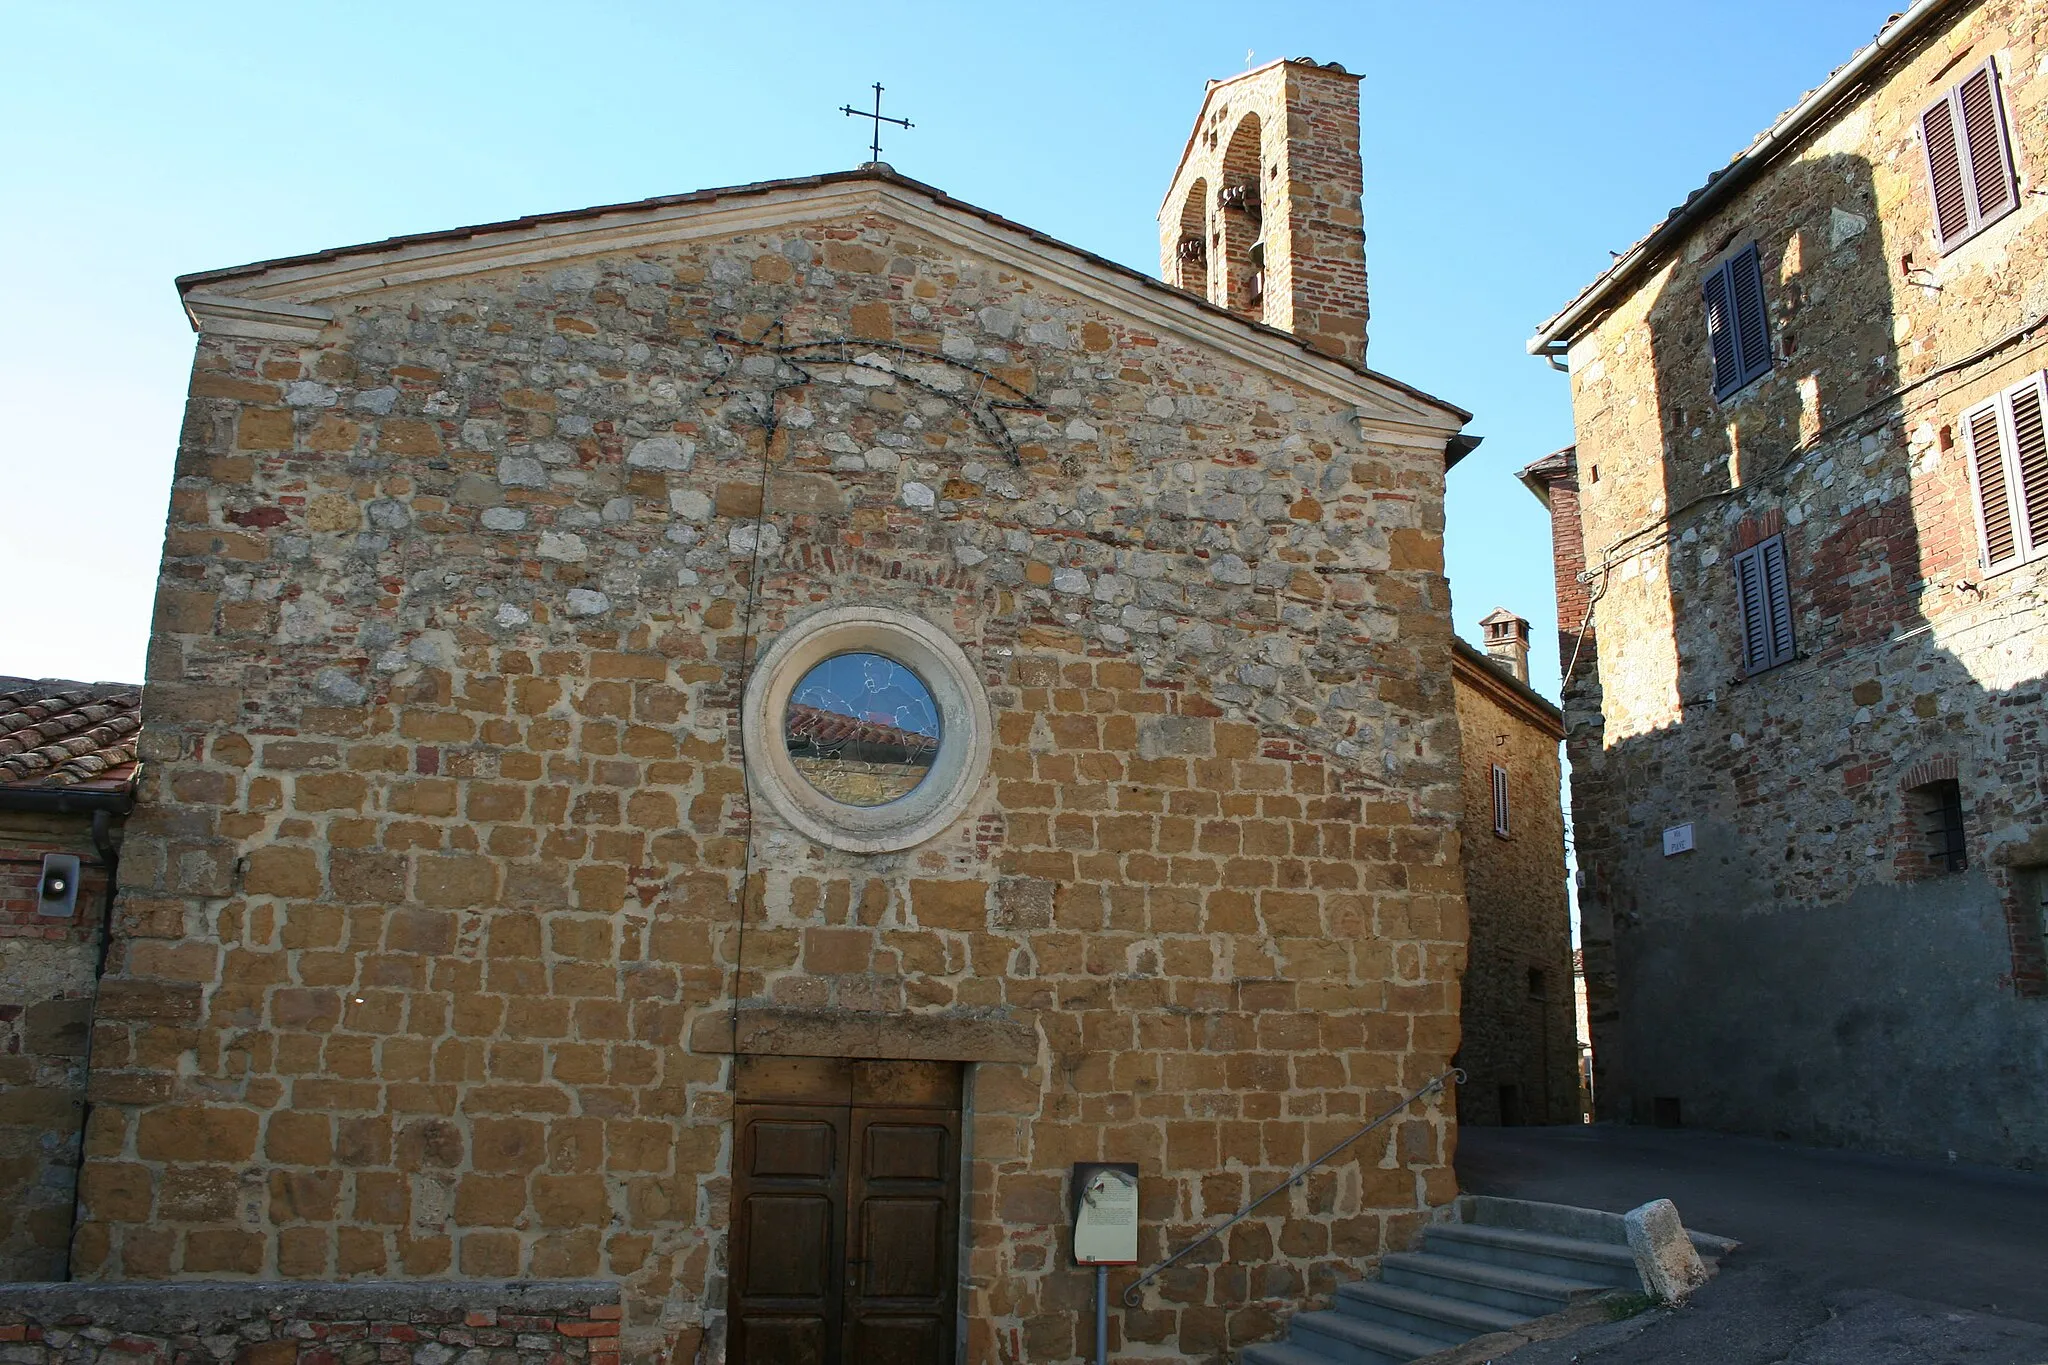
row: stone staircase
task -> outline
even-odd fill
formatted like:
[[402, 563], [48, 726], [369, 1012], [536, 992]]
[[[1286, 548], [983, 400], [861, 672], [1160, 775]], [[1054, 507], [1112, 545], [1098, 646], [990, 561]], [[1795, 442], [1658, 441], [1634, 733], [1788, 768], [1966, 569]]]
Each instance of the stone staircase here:
[[[1580, 1300], [1616, 1290], [1645, 1290], [1621, 1214], [1467, 1195], [1454, 1207], [1454, 1220], [1431, 1224], [1424, 1230], [1419, 1250], [1385, 1255], [1377, 1278], [1340, 1286], [1331, 1309], [1299, 1313], [1290, 1320], [1286, 1340], [1244, 1348], [1239, 1365], [1399, 1365], [1434, 1355], [1479, 1336], [1514, 1331], [1532, 1320], [1565, 1310]], [[1705, 1234], [1687, 1233], [1707, 1266], [1737, 1244]]]

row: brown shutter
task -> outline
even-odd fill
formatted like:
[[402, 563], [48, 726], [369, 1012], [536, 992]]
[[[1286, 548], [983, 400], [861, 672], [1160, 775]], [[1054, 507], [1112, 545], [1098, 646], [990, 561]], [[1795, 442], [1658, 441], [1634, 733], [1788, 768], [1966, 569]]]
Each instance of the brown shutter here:
[[1927, 158], [1936, 235], [1944, 248], [1967, 234], [1971, 226], [1969, 200], [1960, 163], [1960, 150], [1951, 95], [1946, 95], [1924, 112], [1922, 120], [1923, 141]]
[[2006, 471], [2000, 416], [2001, 400], [1992, 400], [1966, 414], [1964, 419], [1968, 440], [1969, 456], [1979, 518], [1985, 566], [1995, 570], [2017, 558], [2018, 545]]
[[2019, 495], [2015, 521], [2025, 531], [2026, 551], [2030, 556], [2048, 549], [2048, 432], [2044, 432], [2044, 401], [2043, 376], [2038, 374], [2010, 393], [2013, 439], [2012, 475]]
[[1957, 86], [1957, 104], [1968, 152], [1969, 176], [1977, 226], [1983, 226], [2015, 206], [2016, 197], [1995, 68], [1989, 61]]

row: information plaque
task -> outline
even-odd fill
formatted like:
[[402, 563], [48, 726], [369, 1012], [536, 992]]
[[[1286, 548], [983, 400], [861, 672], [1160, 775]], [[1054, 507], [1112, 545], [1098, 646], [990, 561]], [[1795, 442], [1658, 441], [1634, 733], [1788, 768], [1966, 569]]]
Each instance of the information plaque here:
[[1138, 1167], [1128, 1163], [1077, 1163], [1073, 1167], [1071, 1189], [1074, 1258], [1078, 1265], [1106, 1265], [1135, 1264], [1138, 1259]]

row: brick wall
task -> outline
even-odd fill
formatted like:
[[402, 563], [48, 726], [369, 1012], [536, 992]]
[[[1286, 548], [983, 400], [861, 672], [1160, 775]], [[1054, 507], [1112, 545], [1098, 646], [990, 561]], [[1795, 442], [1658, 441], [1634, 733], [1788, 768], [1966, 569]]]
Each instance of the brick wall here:
[[[1297, 335], [1330, 356], [1364, 365], [1369, 304], [1364, 250], [1357, 80], [1339, 66], [1289, 59], [1211, 85], [1190, 143], [1160, 211], [1162, 278], [1183, 281], [1213, 302]], [[1205, 290], [1179, 266], [1177, 248], [1192, 224], [1206, 224], [1209, 239]], [[1257, 218], [1217, 205], [1216, 195], [1246, 177], [1257, 182], [1262, 210]], [[1254, 305], [1245, 290], [1250, 244], [1263, 241], [1266, 267], [1263, 299]]]
[[[151, 656], [146, 791], [123, 863], [124, 913], [95, 1043], [95, 1109], [75, 1272], [97, 1279], [607, 1276], [623, 1281], [626, 1350], [648, 1356], [722, 1320], [730, 1163], [728, 1063], [715, 1041], [734, 1001], [837, 1017], [1021, 1025], [1036, 1058], [975, 1064], [964, 1307], [970, 1359], [1076, 1359], [1089, 1276], [1066, 1265], [1064, 1181], [1074, 1159], [1134, 1159], [1146, 1185], [1144, 1254], [1159, 1255], [1449, 1062], [1464, 941], [1441, 501], [1442, 442], [1383, 433], [1333, 396], [873, 213], [478, 273], [356, 297], [314, 344], [202, 337], [182, 439]], [[991, 779], [953, 829], [913, 851], [864, 858], [809, 843], [747, 796], [736, 710], [748, 659], [811, 606], [851, 600], [915, 610], [959, 640], [984, 677], [996, 723]], [[1217, 1360], [1408, 1236], [1453, 1191], [1446, 1116], [1422, 1108], [1238, 1234], [1230, 1262], [1189, 1266], [1130, 1316], [1132, 1357]], [[791, 365], [756, 344], [774, 318], [786, 337], [868, 337], [867, 361]], [[975, 421], [974, 393], [1021, 392], [1013, 460]]]
[[[86, 1045], [99, 933], [106, 902], [106, 873], [92, 842], [88, 816], [0, 812], [0, 1037], [0, 1281], [39, 1281], [65, 1278], [84, 1116]], [[48, 853], [73, 854], [82, 859], [75, 913], [69, 921], [38, 915], [43, 856]], [[122, 822], [114, 820], [110, 832], [118, 842]]]
[[309, 1287], [284, 1284], [240, 1285], [0, 1287], [0, 1349], [14, 1365], [328, 1365], [368, 1360], [444, 1365], [459, 1358], [515, 1365], [618, 1365], [621, 1311], [613, 1284], [525, 1282], [455, 1286], [379, 1284]]
[[[1981, 567], [1959, 416], [1967, 406], [2048, 365], [2033, 319], [2048, 237], [2033, 189], [2013, 216], [1946, 254], [1932, 247], [1918, 116], [1968, 65], [1996, 56], [2023, 168], [2048, 153], [2048, 83], [2040, 78], [2040, 2], [1961, 5], [1775, 167], [1705, 219], [1571, 346], [1585, 557], [1594, 582], [1598, 673], [1567, 691], [1577, 847], [1588, 878], [1582, 905], [1603, 1113], [1648, 1118], [1658, 1098], [1678, 1100], [1686, 1122], [2017, 1165], [2048, 1161], [2048, 1120], [2011, 1115], [2013, 1087], [2039, 1087], [2048, 1022], [2028, 993], [2028, 963], [2038, 962], [2039, 910], [2017, 894], [2014, 870], [2048, 860], [2038, 713], [2047, 662], [2038, 565], [1987, 578]], [[1723, 401], [1713, 398], [1700, 293], [1702, 273], [1753, 240], [1762, 260], [1776, 360], [1772, 373]], [[1730, 556], [1779, 530], [1786, 539], [1799, 658], [1755, 677], [1743, 673]], [[1954, 764], [1968, 807], [1969, 870], [1931, 876], [1905, 817], [1905, 776], [1927, 762]], [[1691, 823], [1698, 851], [1664, 858], [1662, 830]]]

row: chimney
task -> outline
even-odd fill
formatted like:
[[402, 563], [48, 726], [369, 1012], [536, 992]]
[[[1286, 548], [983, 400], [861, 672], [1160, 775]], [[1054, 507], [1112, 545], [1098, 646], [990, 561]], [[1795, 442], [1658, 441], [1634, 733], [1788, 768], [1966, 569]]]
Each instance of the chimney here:
[[1484, 634], [1484, 647], [1490, 659], [1517, 680], [1526, 684], [1529, 680], [1530, 623], [1504, 608], [1498, 608], [1480, 621]]
[[[1551, 518], [1557, 610], [1557, 628], [1560, 670], [1570, 674], [1578, 660], [1577, 672], [1585, 675], [1596, 655], [1592, 633], [1590, 589], [1581, 576], [1586, 566], [1580, 507], [1580, 484], [1575, 447], [1568, 446], [1541, 458], [1519, 472], [1518, 477], [1542, 503]], [[1592, 478], [1598, 480], [1597, 466], [1593, 467]], [[1572, 680], [1568, 675], [1563, 680], [1568, 687]]]
[[1358, 79], [1338, 64], [1287, 58], [1208, 86], [1203, 106], [1159, 214], [1162, 278], [1248, 319], [1292, 332], [1314, 349], [1358, 367], [1365, 365], [1368, 306], [1359, 160]]

